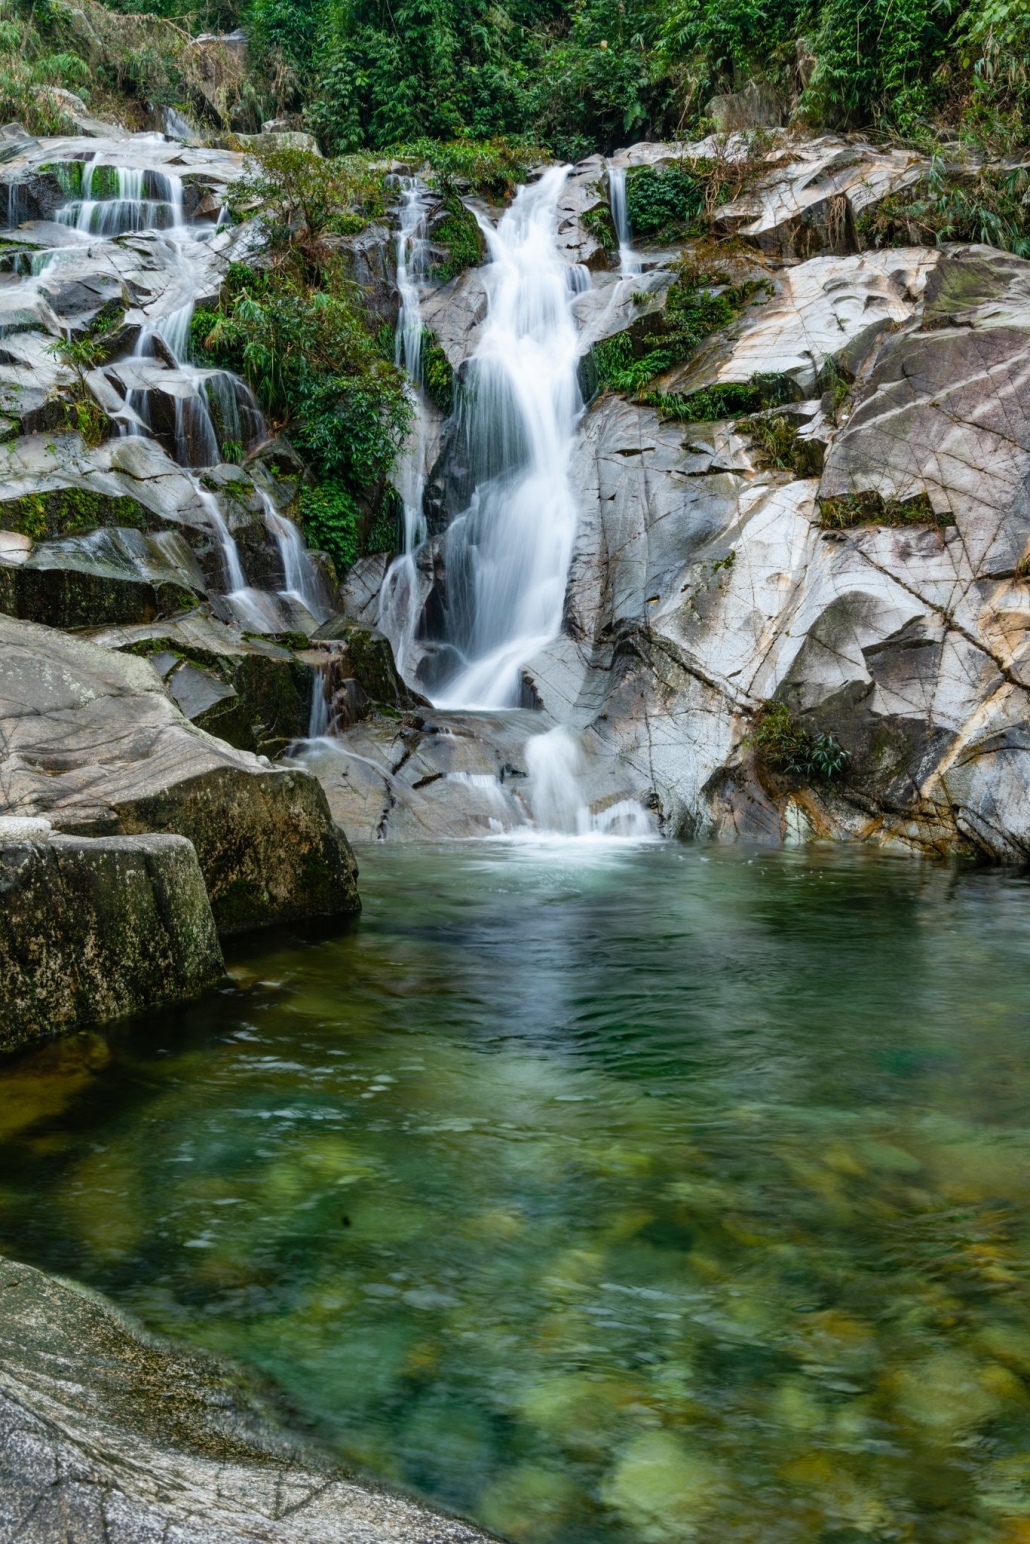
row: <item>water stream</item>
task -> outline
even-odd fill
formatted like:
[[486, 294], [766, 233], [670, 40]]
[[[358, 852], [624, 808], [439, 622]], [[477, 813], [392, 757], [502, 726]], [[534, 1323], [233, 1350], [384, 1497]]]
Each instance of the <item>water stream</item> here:
[[[300, 532], [278, 512], [267, 493], [259, 488], [266, 528], [278, 547], [285, 580], [278, 594], [248, 585], [237, 544], [217, 498], [205, 488], [197, 472], [223, 462], [227, 446], [237, 454], [260, 443], [266, 428], [256, 400], [244, 382], [227, 371], [198, 368], [189, 359], [190, 328], [200, 287], [210, 284], [202, 248], [218, 228], [213, 221], [190, 222], [186, 219], [182, 178], [160, 169], [111, 165], [98, 153], [82, 164], [79, 191], [56, 212], [55, 220], [93, 244], [135, 233], [153, 233], [172, 279], [160, 304], [144, 317], [131, 352], [104, 368], [110, 383], [124, 393], [124, 409], [118, 421], [120, 434], [150, 436], [154, 433], [150, 403], [152, 392], [168, 394], [172, 403], [171, 449], [192, 482], [198, 500], [205, 510], [223, 569], [228, 614], [252, 631], [276, 632], [322, 621], [331, 613], [329, 598], [309, 559]], [[56, 266], [75, 263], [76, 247], [42, 254], [33, 266], [37, 282]]]
[[235, 960], [232, 987], [201, 1004], [44, 1047], [5, 1067], [0, 1083], [0, 1251], [93, 1283], [159, 1331], [243, 1361], [285, 1388], [295, 1420], [348, 1462], [419, 1491], [521, 1544], [1019, 1544], [1030, 1510], [1030, 879], [861, 851], [778, 851], [569, 841], [562, 846], [372, 847], [361, 854], [364, 919], [351, 936], [307, 943], [258, 936]]
[[633, 249], [631, 224], [629, 218], [626, 191], [626, 169], [609, 164], [607, 173], [611, 214], [617, 237], [621, 278], [627, 278], [641, 272], [641, 261]]

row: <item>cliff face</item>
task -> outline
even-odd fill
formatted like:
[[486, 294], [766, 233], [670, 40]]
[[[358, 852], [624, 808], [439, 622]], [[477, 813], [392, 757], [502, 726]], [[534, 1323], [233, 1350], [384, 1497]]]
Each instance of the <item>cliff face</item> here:
[[[631, 798], [651, 807], [662, 831], [792, 842], [818, 836], [897, 843], [923, 851], [973, 850], [1001, 861], [1030, 855], [1030, 433], [1024, 408], [1030, 343], [1030, 263], [985, 246], [862, 246], [877, 209], [924, 179], [927, 163], [908, 153], [828, 140], [773, 146], [737, 196], [716, 209], [712, 236], [636, 252], [640, 273], [620, 277], [608, 237], [610, 172], [599, 159], [574, 169], [559, 215], [559, 242], [589, 270], [589, 288], [576, 299], [587, 385], [600, 362], [602, 387], [580, 420], [572, 474], [580, 510], [560, 637], [525, 666], [526, 697], [580, 736], [583, 795], [595, 813]], [[447, 752], [433, 751], [449, 797], [425, 783], [429, 724], [358, 731], [366, 764], [321, 763], [332, 802], [369, 832], [441, 831], [460, 814], [469, 830], [516, 827], [534, 803], [533, 770], [506, 731], [457, 722]], [[604, 385], [605, 350], [614, 343], [631, 365], [664, 345], [690, 293], [733, 296], [730, 318], [635, 390]], [[481, 276], [473, 270], [427, 300], [426, 312], [453, 368], [460, 371], [475, 348], [484, 313]], [[434, 616], [446, 602], [447, 537], [435, 535], [415, 558], [422, 605], [415, 676], [432, 679]], [[711, 157], [713, 145], [636, 147], [614, 158], [615, 167], [661, 169]], [[438, 512], [469, 473], [446, 431], [428, 484]], [[378, 573], [372, 559], [350, 577], [350, 605], [373, 617]]]

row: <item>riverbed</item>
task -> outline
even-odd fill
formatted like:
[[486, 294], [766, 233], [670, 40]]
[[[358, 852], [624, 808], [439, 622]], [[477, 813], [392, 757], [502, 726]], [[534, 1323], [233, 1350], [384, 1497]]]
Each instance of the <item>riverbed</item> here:
[[212, 1349], [265, 1375], [282, 1392], [287, 1418], [353, 1466], [528, 1544], [848, 1544], [902, 1539], [934, 1544], [1025, 1544], [1030, 1528], [1030, 877], [829, 847], [780, 851], [558, 838], [361, 850], [363, 920], [345, 936], [257, 935], [235, 953], [231, 981], [200, 1003], [47, 1046], [6, 1065], [0, 1084], [0, 1251], [99, 1287], [153, 1330]]

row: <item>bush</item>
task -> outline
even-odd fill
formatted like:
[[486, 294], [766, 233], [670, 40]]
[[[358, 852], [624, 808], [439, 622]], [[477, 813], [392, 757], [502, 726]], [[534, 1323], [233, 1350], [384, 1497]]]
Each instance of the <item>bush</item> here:
[[340, 269], [330, 260], [312, 275], [297, 257], [287, 257], [269, 271], [259, 272], [233, 264], [218, 313], [198, 311], [191, 331], [194, 354], [200, 362], [229, 369], [243, 376], [256, 393], [275, 430], [285, 429], [307, 459], [325, 497], [311, 509], [327, 548], [345, 564], [353, 533], [360, 549], [389, 493], [387, 480], [409, 427], [411, 410], [402, 373], [385, 357]]
[[719, 383], [682, 396], [676, 393], [647, 392], [642, 395], [641, 400], [654, 407], [662, 418], [668, 421], [689, 422], [712, 422], [754, 413], [800, 399], [800, 393], [795, 382], [788, 377], [775, 374], [757, 373], [745, 383]]
[[361, 515], [354, 499], [340, 484], [330, 483], [302, 490], [299, 501], [299, 520], [309, 545], [312, 549], [328, 552], [341, 572], [352, 565], [360, 554], [359, 524]]
[[384, 211], [383, 171], [375, 169], [366, 156], [327, 158], [296, 147], [271, 147], [251, 150], [244, 176], [229, 188], [228, 203], [232, 212], [261, 215], [273, 246], [292, 242], [315, 243], [326, 234], [355, 234]]
[[752, 747], [760, 764], [772, 771], [800, 782], [830, 781], [841, 776], [845, 769], [849, 754], [831, 732], [814, 735], [796, 723], [785, 703], [769, 699], [760, 709], [753, 729], [744, 742]]
[[934, 158], [925, 183], [905, 193], [886, 198], [859, 220], [859, 234], [866, 244], [879, 247], [914, 244], [939, 244], [949, 241], [989, 244], [1023, 257], [1030, 256], [1030, 212], [1025, 201], [1030, 191], [1030, 177], [1024, 168], [1003, 169], [984, 167], [973, 176], [960, 177], [946, 168], [942, 160]]

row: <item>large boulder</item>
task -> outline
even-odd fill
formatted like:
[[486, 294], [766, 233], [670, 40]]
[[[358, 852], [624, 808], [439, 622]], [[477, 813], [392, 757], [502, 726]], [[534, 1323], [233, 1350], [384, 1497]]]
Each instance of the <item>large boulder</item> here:
[[46, 1541], [75, 1538], [77, 1544], [146, 1544], [162, 1538], [182, 1544], [304, 1544], [489, 1544], [479, 1530], [363, 1483], [300, 1445], [274, 1424], [268, 1405], [241, 1378], [201, 1354], [158, 1343], [97, 1295], [19, 1263], [1, 1261], [0, 1281], [4, 1310], [0, 1324], [0, 1538]]
[[169, 835], [91, 838], [50, 835], [44, 822], [0, 819], [0, 1051], [87, 1023], [106, 1021], [162, 1003], [190, 1000], [225, 972], [213, 917], [194, 847], [185, 837]]
[[218, 927], [223, 932], [308, 917], [345, 915], [357, 911], [356, 868], [346, 839], [333, 822], [318, 782], [299, 769], [277, 769], [257, 757], [223, 744], [189, 723], [169, 698], [158, 675], [146, 661], [108, 651], [55, 631], [0, 616], [0, 803], [5, 813], [46, 816], [63, 833], [86, 835], [173, 832], [189, 837], [196, 849]]

